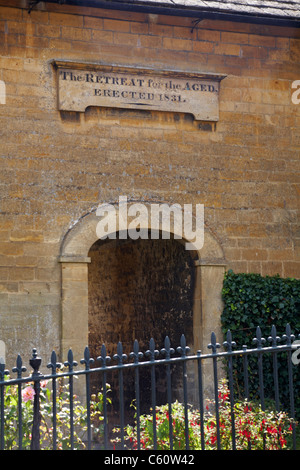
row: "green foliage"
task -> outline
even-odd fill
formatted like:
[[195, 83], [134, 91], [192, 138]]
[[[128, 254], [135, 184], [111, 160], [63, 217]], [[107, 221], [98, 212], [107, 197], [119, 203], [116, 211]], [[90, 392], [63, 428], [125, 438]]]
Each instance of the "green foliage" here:
[[[251, 446], [251, 450], [279, 450], [288, 448], [288, 441], [292, 431], [292, 422], [284, 412], [276, 412], [272, 410], [263, 411], [259, 404], [252, 403], [245, 400], [236, 402], [233, 408], [235, 428], [235, 442], [237, 450], [248, 450]], [[220, 449], [229, 450], [233, 449], [232, 428], [232, 415], [230, 403], [230, 394], [226, 381], [221, 381], [219, 385], [219, 417]], [[171, 404], [171, 424], [174, 450], [185, 450], [185, 410], [182, 404], [177, 401]], [[217, 422], [214, 410], [214, 401], [208, 401], [203, 420], [204, 444], [207, 450], [218, 450], [217, 433]], [[157, 450], [170, 450], [169, 425], [170, 421], [169, 408], [168, 404], [156, 408]], [[200, 411], [189, 406], [188, 414], [189, 449], [194, 450], [201, 450], [201, 434]], [[140, 444], [142, 450], [150, 450], [154, 448], [153, 427], [153, 413], [140, 416]], [[126, 426], [125, 432], [128, 449], [138, 449], [137, 428], [137, 423], [133, 426]], [[118, 437], [115, 442], [119, 441]]]
[[[10, 450], [18, 449], [19, 445], [18, 412], [18, 385], [5, 385], [4, 404], [4, 427], [5, 449]], [[70, 450], [70, 400], [68, 383], [64, 383], [64, 378], [58, 380], [59, 385], [56, 400], [56, 418], [57, 450]], [[47, 381], [42, 381], [40, 392], [40, 415], [41, 419], [40, 432], [41, 438], [40, 445], [42, 450], [51, 450], [53, 446], [53, 406], [52, 391], [49, 389]], [[33, 384], [26, 384], [22, 386], [22, 404], [21, 408], [22, 416], [22, 448], [25, 450], [30, 448], [33, 417], [33, 406], [34, 394]], [[85, 448], [85, 441], [87, 429], [87, 409], [85, 405], [82, 405], [78, 398], [74, 394], [73, 401], [74, 448], [79, 450]], [[93, 438], [99, 440], [103, 434], [103, 418], [102, 414], [103, 406], [103, 393], [99, 392], [98, 394], [91, 397], [90, 410], [90, 415], [92, 424]], [[110, 388], [108, 384], [108, 392]]]
[[[278, 337], [285, 334], [286, 325], [290, 324], [292, 332], [297, 335], [300, 331], [300, 280], [289, 278], [284, 279], [277, 276], [268, 276], [264, 277], [258, 274], [236, 274], [230, 269], [225, 275], [222, 292], [224, 303], [224, 308], [221, 318], [223, 332], [226, 336], [227, 329], [231, 331], [233, 339], [240, 350], [244, 344], [249, 348], [255, 347], [253, 339], [256, 335], [256, 327], [260, 326], [263, 337], [267, 340], [270, 335], [272, 325], [275, 325]], [[287, 354], [278, 354], [278, 362], [279, 384], [281, 392], [281, 403], [288, 408], [289, 400]], [[271, 355], [264, 355], [263, 363], [264, 371], [264, 383], [266, 391], [266, 398], [274, 399], [274, 387], [272, 359]], [[249, 357], [249, 370], [252, 396], [258, 390], [257, 366], [257, 359]], [[295, 389], [296, 413], [299, 420], [300, 414], [300, 397], [298, 392], [300, 384], [300, 367], [294, 365], [293, 370]], [[236, 383], [239, 387], [243, 382], [242, 364], [238, 362], [235, 369], [236, 377]], [[271, 345], [267, 342], [266, 346]]]

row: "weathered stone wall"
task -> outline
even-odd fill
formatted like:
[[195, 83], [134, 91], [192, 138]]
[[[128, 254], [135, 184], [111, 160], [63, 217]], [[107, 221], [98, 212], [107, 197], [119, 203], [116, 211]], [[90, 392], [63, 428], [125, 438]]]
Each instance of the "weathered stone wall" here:
[[[60, 347], [61, 325], [61, 267], [58, 262], [62, 240], [73, 223], [101, 202], [117, 201], [120, 194], [131, 199], [204, 204], [206, 225], [222, 246], [228, 267], [238, 271], [299, 277], [299, 235], [297, 221], [299, 202], [299, 126], [300, 106], [291, 102], [291, 83], [300, 78], [300, 46], [299, 30], [281, 27], [203, 20], [194, 27], [191, 19], [45, 4], [29, 15], [20, 1], [0, 2], [0, 79], [6, 84], [6, 102], [0, 105], [1, 208], [0, 255], [1, 337], [5, 342], [8, 357], [17, 351], [29, 356], [31, 347], [36, 346], [42, 355]], [[218, 123], [197, 122], [189, 115], [164, 112], [89, 108], [85, 113], [60, 113], [57, 109], [57, 90], [55, 74], [51, 63], [54, 59], [110, 63], [133, 66], [228, 74], [221, 84], [220, 99], [220, 118]]]

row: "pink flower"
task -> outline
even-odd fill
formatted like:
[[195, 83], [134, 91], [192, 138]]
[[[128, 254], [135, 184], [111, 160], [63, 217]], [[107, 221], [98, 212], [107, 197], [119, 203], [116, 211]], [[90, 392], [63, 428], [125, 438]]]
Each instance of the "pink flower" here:
[[34, 388], [33, 390], [32, 386], [27, 386], [22, 392], [22, 397], [24, 402], [31, 401], [33, 401], [35, 393]]

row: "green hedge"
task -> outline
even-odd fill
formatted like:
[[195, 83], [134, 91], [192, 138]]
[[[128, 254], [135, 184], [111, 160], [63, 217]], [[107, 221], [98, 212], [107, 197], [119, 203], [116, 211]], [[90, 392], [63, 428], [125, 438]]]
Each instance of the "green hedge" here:
[[[267, 340], [271, 333], [271, 326], [275, 325], [278, 337], [285, 334], [286, 325], [290, 324], [292, 333], [299, 335], [300, 331], [300, 280], [291, 278], [281, 278], [277, 275], [264, 277], [258, 274], [248, 274], [240, 273], [236, 274], [230, 269], [225, 275], [222, 293], [224, 304], [224, 308], [221, 318], [224, 341], [228, 329], [231, 330], [233, 339], [240, 350], [244, 344], [249, 348], [255, 347], [253, 340], [256, 335], [256, 327], [260, 326], [263, 337]], [[286, 355], [280, 353], [278, 357], [279, 369], [279, 383], [281, 391], [281, 403], [288, 408], [288, 376]], [[274, 397], [272, 358], [264, 354], [264, 383], [266, 390], [266, 398]], [[295, 395], [297, 417], [300, 418], [300, 365], [293, 365], [294, 380], [296, 388]], [[257, 358], [251, 358], [249, 365], [250, 381], [252, 389], [251, 393], [253, 397], [258, 389], [258, 382], [255, 362]], [[235, 369], [236, 380], [239, 387], [243, 380], [242, 365], [237, 361]]]

